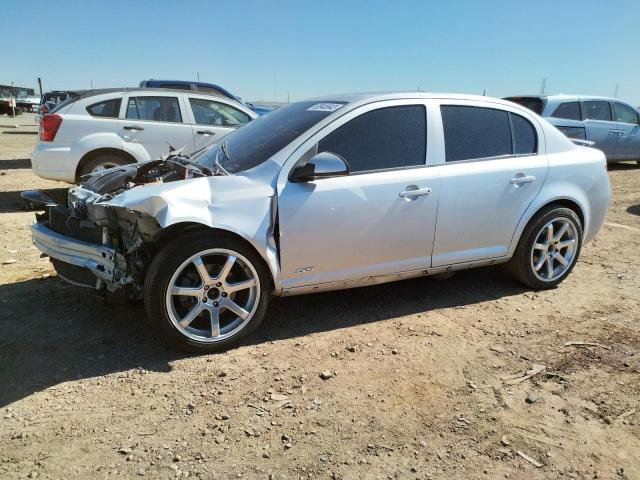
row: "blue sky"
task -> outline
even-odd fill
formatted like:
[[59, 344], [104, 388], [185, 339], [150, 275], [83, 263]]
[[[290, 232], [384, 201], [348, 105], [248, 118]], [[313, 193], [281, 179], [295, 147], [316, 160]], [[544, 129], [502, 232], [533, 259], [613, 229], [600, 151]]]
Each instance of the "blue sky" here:
[[134, 86], [146, 78], [197, 79], [219, 84], [248, 100], [297, 100], [317, 95], [361, 91], [416, 90], [475, 93], [499, 96], [539, 92], [542, 77], [547, 78], [547, 93], [584, 93], [612, 96], [618, 83], [618, 96], [640, 106], [640, 0], [573, 0], [325, 1], [101, 1], [52, 1], [4, 0], [0, 9], [0, 83], [35, 86], [37, 76], [42, 77], [45, 89], [88, 88], [93, 80], [94, 87]]

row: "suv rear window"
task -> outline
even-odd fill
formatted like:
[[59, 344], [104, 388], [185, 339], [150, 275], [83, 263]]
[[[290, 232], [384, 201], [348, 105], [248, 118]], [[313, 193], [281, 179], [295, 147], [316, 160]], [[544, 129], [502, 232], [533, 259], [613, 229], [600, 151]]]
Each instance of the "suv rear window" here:
[[574, 101], [572, 102], [565, 102], [560, 104], [552, 114], [551, 117], [566, 119], [577, 120], [581, 120], [581, 114], [580, 105], [578, 101]]
[[544, 107], [544, 102], [542, 98], [538, 97], [507, 97], [503, 99], [519, 104], [522, 106], [531, 110], [537, 114], [541, 115]]
[[130, 97], [127, 108], [126, 118], [131, 119], [149, 120], [178, 123], [182, 122], [178, 99], [177, 97], [145, 96], [140, 97]]
[[87, 112], [92, 116], [98, 117], [111, 118], [118, 118], [121, 104], [121, 98], [112, 99], [97, 103], [86, 107]]
[[605, 101], [585, 101], [584, 103], [586, 111], [586, 118], [592, 120], [611, 121], [612, 119], [611, 110], [609, 102]]

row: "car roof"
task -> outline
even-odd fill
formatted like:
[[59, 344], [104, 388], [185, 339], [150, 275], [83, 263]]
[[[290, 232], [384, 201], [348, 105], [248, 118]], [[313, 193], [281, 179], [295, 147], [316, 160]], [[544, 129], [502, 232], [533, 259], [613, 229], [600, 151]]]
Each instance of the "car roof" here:
[[104, 94], [115, 93], [122, 93], [122, 94], [134, 92], [139, 92], [143, 93], [145, 92], [156, 93], [160, 92], [173, 93], [179, 93], [193, 95], [202, 95], [223, 98], [230, 100], [228, 97], [208, 92], [186, 90], [182, 89], [156, 88], [128, 87], [123, 87], [119, 88], [112, 88], [100, 89], [82, 90], [74, 92], [79, 94], [81, 98], [85, 98]]
[[506, 106], [512, 107], [514, 103], [497, 98], [487, 96], [466, 94], [429, 92], [419, 91], [398, 91], [396, 92], [370, 92], [346, 94], [330, 95], [308, 99], [308, 101], [327, 102], [335, 101], [336, 102], [343, 102], [351, 104], [356, 103], [368, 103], [387, 100], [410, 99], [430, 99], [453, 100], [490, 102], [500, 104]]

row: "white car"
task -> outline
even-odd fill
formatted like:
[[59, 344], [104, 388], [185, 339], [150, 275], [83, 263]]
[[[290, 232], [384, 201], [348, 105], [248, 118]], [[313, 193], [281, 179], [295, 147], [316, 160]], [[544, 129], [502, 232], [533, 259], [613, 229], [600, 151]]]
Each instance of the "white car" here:
[[35, 246], [51, 257], [59, 276], [77, 284], [143, 298], [154, 329], [182, 348], [210, 352], [234, 344], [258, 326], [264, 315], [271, 295], [284, 296], [362, 286], [506, 262], [516, 278], [533, 289], [554, 288], [572, 272], [584, 243], [594, 238], [604, 220], [611, 193], [603, 152], [575, 144], [534, 112], [513, 103], [485, 97], [412, 93], [337, 96], [289, 104], [250, 123], [198, 155], [124, 166], [93, 175], [81, 186], [71, 188], [63, 205], [47, 200], [48, 210], [32, 227]]
[[32, 152], [31, 159], [33, 172], [43, 178], [75, 183], [84, 175], [116, 166], [158, 159], [176, 149], [189, 153], [202, 149], [258, 116], [255, 112], [240, 103], [224, 97], [177, 90], [153, 89], [120, 89], [116, 90], [92, 90], [62, 103], [52, 112], [41, 117], [40, 124], [40, 141]]

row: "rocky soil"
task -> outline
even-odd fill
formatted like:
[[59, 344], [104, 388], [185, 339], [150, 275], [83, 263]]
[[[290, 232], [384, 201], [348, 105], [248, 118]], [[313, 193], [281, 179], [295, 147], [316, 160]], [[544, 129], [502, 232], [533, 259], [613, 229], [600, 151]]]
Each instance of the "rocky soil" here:
[[[261, 329], [243, 345], [224, 354], [192, 356], [167, 348], [157, 339], [141, 307], [116, 304], [87, 290], [65, 285], [31, 244], [28, 229], [34, 214], [24, 210], [18, 192], [32, 188], [56, 188], [64, 185], [39, 179], [31, 173], [28, 156], [37, 138], [34, 134], [0, 134], [0, 478], [105, 479], [139, 478], [270, 479], [640, 479], [640, 168], [630, 164], [610, 167], [614, 195], [607, 222], [595, 241], [587, 245], [573, 274], [555, 291], [532, 292], [515, 283], [497, 267], [463, 272], [446, 281], [427, 278], [367, 288], [275, 300]], [[29, 124], [30, 116], [0, 119], [0, 131], [34, 131], [34, 127], [4, 128], [8, 124]]]

